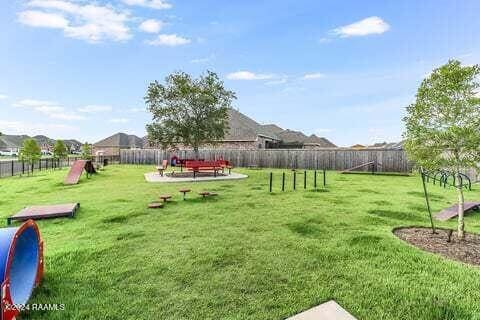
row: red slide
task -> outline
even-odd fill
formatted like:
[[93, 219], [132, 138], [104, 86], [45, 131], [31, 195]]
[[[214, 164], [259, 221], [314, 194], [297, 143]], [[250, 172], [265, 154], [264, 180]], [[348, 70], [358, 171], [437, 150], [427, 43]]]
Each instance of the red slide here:
[[69, 172], [67, 176], [64, 181], [64, 184], [69, 185], [77, 184], [85, 167], [87, 161], [85, 160], [76, 160], [71, 167]]

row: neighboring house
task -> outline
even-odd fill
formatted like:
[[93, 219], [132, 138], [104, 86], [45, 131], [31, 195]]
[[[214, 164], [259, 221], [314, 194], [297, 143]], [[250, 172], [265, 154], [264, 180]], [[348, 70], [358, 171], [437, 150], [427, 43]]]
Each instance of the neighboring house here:
[[93, 149], [92, 151], [93, 155], [102, 154], [102, 155], [111, 156], [120, 155], [120, 149], [127, 149], [142, 148], [143, 146], [144, 140], [138, 136], [125, 134], [126, 133], [118, 133], [109, 137], [97, 142], [93, 144]]
[[359, 150], [364, 149], [367, 147], [365, 146], [360, 144], [356, 144], [354, 145], [349, 148], [354, 149], [355, 149]]
[[399, 150], [403, 150], [403, 141], [399, 141], [401, 142], [386, 143], [388, 142], [376, 143], [366, 148], [373, 149], [382, 149]]
[[[335, 145], [325, 138], [319, 137], [315, 135], [307, 136], [300, 131], [285, 130], [274, 124], [269, 124], [263, 125], [242, 113], [234, 109], [230, 109], [228, 115], [228, 129], [227, 133], [223, 139], [214, 143], [208, 143], [200, 147], [203, 149], [209, 149], [213, 148], [222, 149], [241, 149], [245, 150], [260, 149], [285, 148], [311, 149], [324, 148], [335, 148]], [[153, 145], [149, 143], [147, 137], [141, 139], [134, 136], [119, 133], [94, 144], [94, 154], [98, 151], [104, 152], [104, 154], [118, 154], [120, 149], [142, 148], [149, 148], [162, 147], [159, 145]], [[178, 144], [174, 149], [186, 149], [182, 144]], [[140, 139], [141, 142], [136, 141]]]

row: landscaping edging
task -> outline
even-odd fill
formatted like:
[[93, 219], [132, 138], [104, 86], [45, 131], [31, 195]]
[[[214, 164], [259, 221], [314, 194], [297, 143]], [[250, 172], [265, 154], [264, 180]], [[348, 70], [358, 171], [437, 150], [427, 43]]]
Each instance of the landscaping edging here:
[[471, 265], [480, 266], [480, 235], [472, 233], [465, 233], [465, 241], [460, 241], [456, 235], [456, 230], [453, 231], [450, 242], [447, 241], [449, 230], [447, 229], [436, 229], [437, 234], [432, 234], [431, 228], [411, 226], [412, 227], [399, 227], [392, 230], [393, 234], [402, 240], [424, 251], [440, 255], [446, 258], [466, 263]]

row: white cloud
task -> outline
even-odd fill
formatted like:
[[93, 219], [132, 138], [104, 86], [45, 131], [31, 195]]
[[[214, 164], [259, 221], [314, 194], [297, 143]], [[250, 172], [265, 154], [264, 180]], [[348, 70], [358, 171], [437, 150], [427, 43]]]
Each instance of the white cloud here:
[[66, 120], [82, 120], [86, 118], [72, 111], [70, 111], [54, 102], [50, 101], [39, 100], [31, 99], [25, 99], [17, 102], [13, 104], [13, 106], [23, 108], [29, 108], [33, 110], [44, 114], [49, 117], [53, 119]]
[[171, 4], [164, 0], [123, 0], [124, 3], [128, 5], [135, 6], [139, 6], [146, 7], [154, 9], [168, 9], [173, 8]]
[[130, 122], [129, 121], [129, 120], [125, 118], [112, 118], [114, 119], [110, 119], [109, 122], [112, 123], [122, 123], [122, 124]]
[[57, 28], [63, 30], [65, 36], [84, 40], [90, 42], [99, 42], [104, 40], [123, 41], [132, 38], [127, 22], [131, 19], [128, 11], [121, 11], [116, 9], [110, 5], [97, 5], [96, 2], [74, 2], [63, 0], [31, 0], [27, 5], [38, 11], [23, 11], [18, 14], [19, 22], [34, 27]]
[[88, 113], [92, 114], [95, 113], [108, 112], [112, 110], [112, 107], [107, 105], [88, 105], [77, 109], [79, 110], [77, 111], [84, 113]]
[[325, 77], [325, 75], [321, 73], [307, 73], [309, 74], [305, 74], [303, 77], [304, 80], [311, 80], [323, 78]]
[[8, 96], [4, 94], [0, 94], [0, 100], [7, 99], [8, 97]]
[[198, 58], [190, 60], [190, 63], [197, 64], [206, 63], [216, 58], [215, 57], [214, 55], [209, 55], [211, 56], [200, 58]]
[[131, 113], [147, 112], [146, 111], [146, 109], [144, 108], [131, 108], [127, 110]]
[[55, 102], [42, 100], [28, 99], [24, 99], [14, 103], [15, 108], [16, 107], [33, 107], [48, 106], [52, 106], [58, 104]]
[[78, 128], [73, 126], [61, 124], [51, 124], [43, 122], [42, 123], [36, 122], [34, 123], [18, 121], [10, 121], [0, 120], [0, 132], [7, 134], [24, 134], [33, 135], [42, 134], [51, 136], [56, 137], [68, 137], [74, 133], [79, 132]]
[[390, 25], [380, 18], [375, 16], [372, 16], [348, 25], [342, 26], [337, 28], [333, 30], [333, 34], [337, 35], [341, 37], [345, 37], [364, 36], [372, 34], [382, 34], [390, 29]]
[[63, 29], [68, 27], [69, 22], [62, 15], [58, 14], [41, 12], [42, 11], [33, 11], [29, 10], [25, 11], [19, 13], [18, 17], [18, 21], [26, 25], [34, 27], [53, 28]]
[[239, 72], [230, 73], [227, 75], [227, 79], [234, 80], [266, 80], [274, 78], [274, 75], [270, 74], [257, 74], [253, 72], [247, 71], [237, 71]]
[[161, 30], [163, 26], [163, 22], [158, 20], [153, 19], [149, 19], [144, 21], [140, 24], [139, 29], [145, 32], [150, 33], [157, 33]]
[[171, 46], [171, 47], [189, 44], [191, 41], [190, 39], [184, 38], [175, 34], [160, 34], [154, 39], [146, 42], [147, 44], [155, 46]]

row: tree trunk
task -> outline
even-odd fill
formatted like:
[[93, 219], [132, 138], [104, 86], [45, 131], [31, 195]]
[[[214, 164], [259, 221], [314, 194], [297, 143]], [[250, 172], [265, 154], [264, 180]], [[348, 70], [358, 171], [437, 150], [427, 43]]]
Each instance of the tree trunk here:
[[456, 177], [456, 186], [458, 201], [458, 238], [461, 240], [465, 239], [464, 238], [464, 197], [463, 192], [462, 179], [461, 177], [457, 172]]

